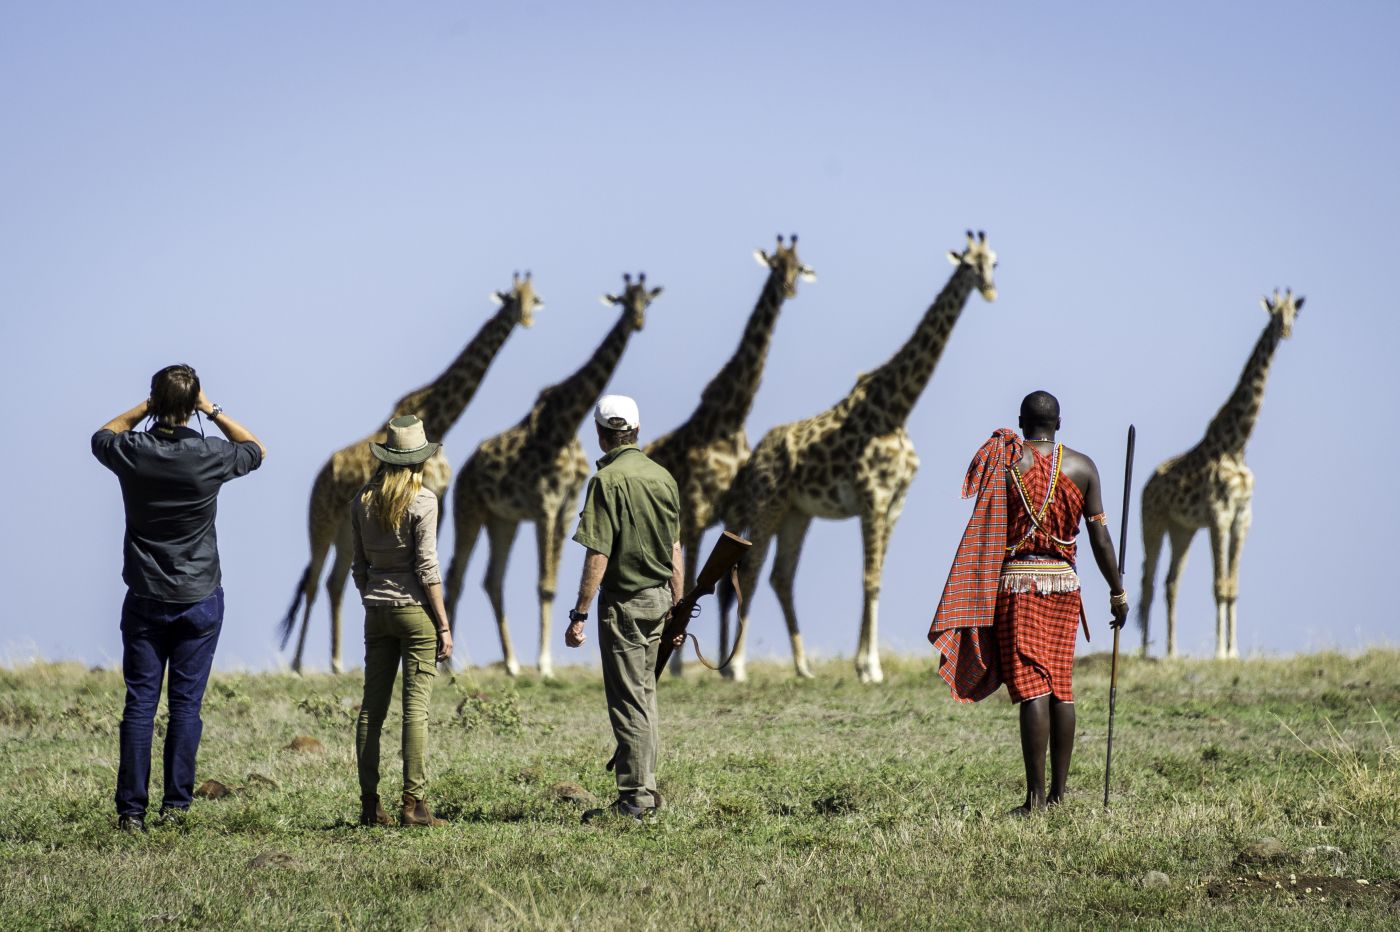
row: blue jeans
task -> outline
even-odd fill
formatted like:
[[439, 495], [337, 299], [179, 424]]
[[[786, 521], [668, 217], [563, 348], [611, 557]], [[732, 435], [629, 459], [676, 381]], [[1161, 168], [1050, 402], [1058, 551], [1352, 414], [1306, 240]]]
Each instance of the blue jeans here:
[[195, 603], [168, 603], [128, 594], [122, 606], [123, 673], [127, 689], [123, 719], [120, 726], [120, 757], [115, 798], [118, 816], [144, 816], [147, 807], [153, 725], [167, 663], [169, 667], [168, 698], [169, 719], [164, 744], [164, 791], [162, 809], [187, 809], [192, 801], [197, 750], [202, 732], [201, 707], [224, 615], [224, 595], [221, 587], [203, 601]]

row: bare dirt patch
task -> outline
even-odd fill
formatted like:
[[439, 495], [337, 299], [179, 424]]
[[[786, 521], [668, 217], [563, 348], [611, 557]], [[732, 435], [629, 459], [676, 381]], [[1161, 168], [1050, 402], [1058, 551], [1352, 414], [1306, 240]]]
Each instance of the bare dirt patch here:
[[1364, 879], [1287, 873], [1289, 874], [1260, 874], [1213, 881], [1207, 885], [1207, 895], [1211, 897], [1266, 896], [1286, 896], [1300, 899], [1345, 900], [1380, 898], [1400, 901], [1400, 881], [1387, 880], [1371, 881]]

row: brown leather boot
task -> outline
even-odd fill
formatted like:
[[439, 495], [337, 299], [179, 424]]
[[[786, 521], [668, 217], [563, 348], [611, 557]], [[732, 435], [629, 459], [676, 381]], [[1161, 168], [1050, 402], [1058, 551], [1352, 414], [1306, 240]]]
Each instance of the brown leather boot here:
[[383, 825], [393, 825], [393, 819], [385, 810], [377, 794], [372, 796], [361, 795], [361, 803], [360, 824], [364, 826]]
[[434, 816], [424, 800], [405, 793], [402, 797], [402, 810], [400, 824], [404, 827], [416, 826], [431, 827], [439, 827], [447, 824], [447, 822]]

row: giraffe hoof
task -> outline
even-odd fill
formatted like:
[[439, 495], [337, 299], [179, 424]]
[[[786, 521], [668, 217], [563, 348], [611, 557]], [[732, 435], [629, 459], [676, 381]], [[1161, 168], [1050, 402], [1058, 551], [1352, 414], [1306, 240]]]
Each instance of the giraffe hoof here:
[[745, 667], [739, 666], [731, 665], [723, 671], [724, 677], [734, 682], [746, 682], [748, 678]]
[[540, 677], [544, 679], [554, 679], [554, 672], [551, 664], [541, 664], [538, 669]]
[[519, 665], [516, 661], [513, 660], [504, 662], [504, 670], [508, 676], [515, 677], [519, 675], [520, 671]]
[[343, 673], [343, 668], [340, 661], [333, 661], [331, 664], [331, 673], [338, 676]]
[[805, 662], [796, 667], [796, 674], [798, 678], [805, 679], [815, 679], [815, 676]]

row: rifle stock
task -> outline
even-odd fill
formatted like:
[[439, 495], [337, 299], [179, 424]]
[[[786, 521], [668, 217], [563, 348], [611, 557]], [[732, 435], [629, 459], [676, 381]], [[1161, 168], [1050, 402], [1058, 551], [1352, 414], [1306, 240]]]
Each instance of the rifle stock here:
[[695, 585], [673, 608], [664, 626], [658, 652], [656, 671], [658, 678], [674, 649], [676, 639], [684, 635], [689, 622], [695, 614], [699, 599], [703, 596], [712, 594], [720, 581], [731, 572], [751, 546], [751, 542], [725, 530], [717, 542], [698, 574]]

